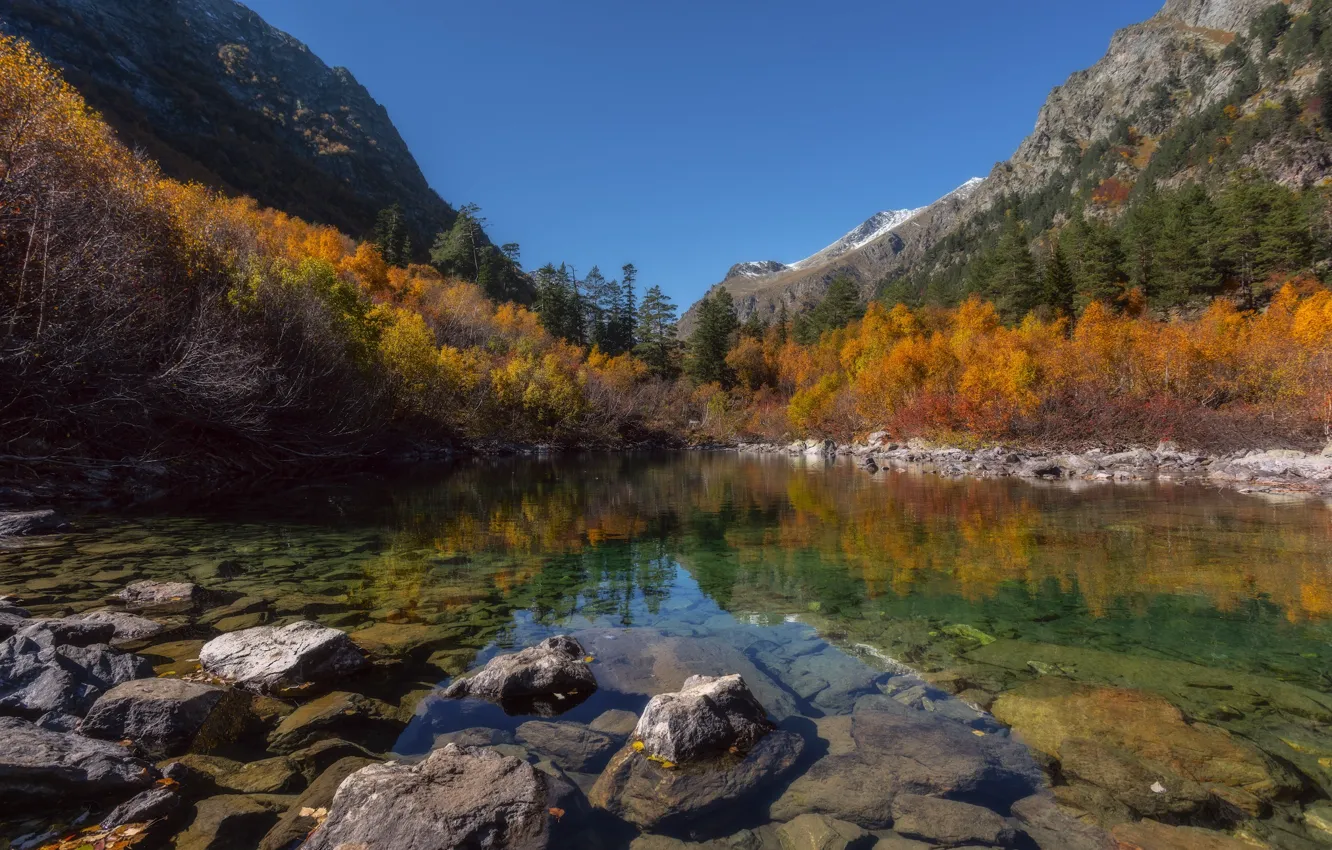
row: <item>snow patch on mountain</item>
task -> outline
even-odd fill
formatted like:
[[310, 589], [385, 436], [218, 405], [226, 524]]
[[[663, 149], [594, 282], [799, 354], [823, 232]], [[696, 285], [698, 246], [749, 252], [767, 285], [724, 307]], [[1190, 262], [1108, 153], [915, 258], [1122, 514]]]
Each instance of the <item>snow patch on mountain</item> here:
[[[726, 279], [738, 277], [761, 278], [789, 271], [799, 270], [829, 262], [851, 251], [856, 250], [877, 240], [903, 225], [933, 205], [920, 208], [880, 211], [835, 242], [813, 255], [794, 263], [787, 264], [771, 260], [739, 263], [729, 270]], [[939, 200], [962, 198], [970, 195], [985, 179], [977, 177], [971, 179]]]

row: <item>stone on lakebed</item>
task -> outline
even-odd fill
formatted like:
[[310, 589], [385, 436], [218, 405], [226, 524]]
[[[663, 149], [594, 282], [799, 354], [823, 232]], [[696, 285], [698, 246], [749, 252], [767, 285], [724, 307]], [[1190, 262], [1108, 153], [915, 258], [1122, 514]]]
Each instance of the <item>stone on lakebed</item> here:
[[472, 697], [498, 702], [586, 694], [596, 690], [597, 682], [588, 664], [584, 662], [585, 651], [578, 641], [568, 636], [554, 636], [521, 651], [492, 658], [478, 673], [454, 681], [443, 693], [446, 698]]
[[344, 632], [307, 621], [300, 621], [281, 627], [263, 626], [225, 634], [213, 639], [202, 647], [199, 658], [202, 667], [207, 673], [246, 689], [262, 692], [277, 692], [335, 681], [344, 676], [361, 671], [368, 663], [363, 653]]

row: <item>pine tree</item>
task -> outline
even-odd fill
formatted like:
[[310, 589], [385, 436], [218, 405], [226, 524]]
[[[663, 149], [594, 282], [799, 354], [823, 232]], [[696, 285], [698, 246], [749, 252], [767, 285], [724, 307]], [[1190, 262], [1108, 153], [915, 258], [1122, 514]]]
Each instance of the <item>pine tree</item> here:
[[789, 315], [785, 300], [779, 303], [779, 310], [777, 318], [776, 327], [777, 342], [779, 346], [786, 345], [789, 329]]
[[1075, 289], [1072, 271], [1068, 263], [1063, 250], [1058, 240], [1053, 240], [1042, 271], [1042, 284], [1041, 301], [1056, 311], [1069, 315], [1073, 314]]
[[1089, 220], [1079, 211], [1074, 213], [1072, 222], [1062, 236], [1070, 241], [1064, 245], [1072, 267], [1078, 306], [1082, 307], [1094, 301], [1112, 303], [1124, 296], [1126, 279], [1123, 270], [1124, 258], [1118, 237], [1109, 226], [1099, 220]]
[[372, 239], [385, 261], [394, 266], [404, 267], [411, 261], [411, 242], [402, 208], [396, 203], [378, 213]]
[[729, 293], [723, 285], [713, 293], [704, 297], [699, 306], [698, 323], [690, 340], [690, 354], [687, 367], [690, 374], [698, 383], [717, 383], [728, 387], [731, 382], [731, 375], [725, 359], [731, 345], [731, 337], [739, 325], [733, 301]]
[[664, 378], [673, 378], [678, 372], [677, 365], [679, 346], [676, 336], [676, 305], [665, 295], [659, 287], [654, 285], [646, 291], [637, 311], [636, 323], [639, 340], [634, 350], [636, 355], [657, 375]]
[[474, 204], [469, 204], [460, 209], [452, 227], [438, 235], [431, 251], [431, 262], [444, 273], [453, 275], [465, 280], [478, 281], [482, 267], [482, 251], [488, 244], [484, 231], [485, 219], [479, 216], [480, 208]]
[[854, 280], [844, 275], [839, 275], [830, 283], [829, 288], [823, 299], [811, 313], [810, 320], [816, 334], [843, 327], [861, 316], [864, 310], [859, 289]]
[[1006, 214], [1004, 227], [985, 284], [984, 294], [993, 301], [1003, 317], [1010, 322], [1016, 322], [1042, 302], [1041, 282], [1027, 242], [1022, 224], [1011, 211]]

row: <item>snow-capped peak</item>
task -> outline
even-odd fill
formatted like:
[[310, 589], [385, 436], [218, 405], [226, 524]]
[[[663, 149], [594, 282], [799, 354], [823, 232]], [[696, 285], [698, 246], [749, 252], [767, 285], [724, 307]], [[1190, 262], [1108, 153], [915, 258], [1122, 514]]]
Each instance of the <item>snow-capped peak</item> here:
[[[905, 224], [916, 216], [930, 208], [933, 204], [922, 208], [880, 211], [835, 242], [813, 255], [797, 262], [788, 264], [770, 260], [740, 263], [732, 267], [727, 275], [727, 280], [739, 276], [754, 278], [766, 277], [787, 271], [798, 270], [830, 261], [873, 242]], [[985, 179], [977, 177], [969, 180], [939, 200], [967, 198]]]

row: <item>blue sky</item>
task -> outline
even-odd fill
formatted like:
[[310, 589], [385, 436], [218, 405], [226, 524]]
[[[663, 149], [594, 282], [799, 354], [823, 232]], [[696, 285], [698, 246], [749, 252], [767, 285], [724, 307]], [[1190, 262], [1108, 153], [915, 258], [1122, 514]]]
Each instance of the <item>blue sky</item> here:
[[825, 246], [878, 210], [922, 206], [1009, 156], [1031, 128], [1049, 89], [1102, 56], [1115, 29], [1151, 17], [1164, 0], [1030, 0], [1014, 4], [980, 0], [811, 2], [802, 0], [244, 0], [271, 23], [304, 41], [330, 65], [346, 65], [387, 109], [433, 186], [452, 204], [479, 203], [496, 242], [520, 242], [525, 267], [568, 260], [582, 273], [595, 263], [606, 272], [632, 260], [644, 286], [659, 284], [684, 310], [737, 261], [772, 259], [792, 262]]

